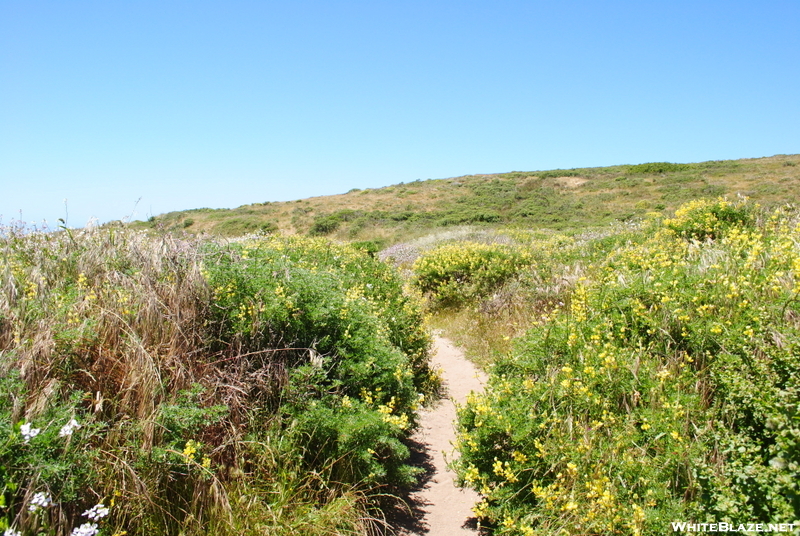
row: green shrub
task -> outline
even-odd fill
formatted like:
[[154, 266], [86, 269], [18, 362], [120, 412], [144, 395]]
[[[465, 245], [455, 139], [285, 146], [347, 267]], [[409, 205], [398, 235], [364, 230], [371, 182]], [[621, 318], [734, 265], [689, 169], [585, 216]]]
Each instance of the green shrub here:
[[342, 221], [341, 217], [335, 214], [330, 214], [326, 215], [316, 216], [309, 232], [310, 236], [324, 236], [332, 233], [338, 229]]
[[[412, 473], [402, 441], [415, 425], [417, 404], [437, 388], [437, 377], [428, 366], [429, 337], [423, 329], [420, 305], [405, 293], [397, 272], [360, 250], [319, 239], [265, 237], [227, 245], [134, 233], [118, 228], [43, 234], [10, 229], [0, 234], [0, 490], [0, 525], [30, 533], [66, 534], [82, 521], [82, 512], [102, 501], [111, 508], [102, 531], [126, 530], [128, 534], [272, 534], [327, 533], [322, 518], [333, 519], [342, 505], [340, 526], [365, 531], [366, 507], [381, 486], [409, 483]], [[35, 493], [47, 491], [54, 503], [34, 516], [27, 513]], [[81, 425], [69, 439], [59, 436], [60, 427], [74, 417]], [[249, 454], [286, 458], [257, 469]], [[21, 426], [29, 424], [42, 431], [25, 444]], [[321, 446], [312, 452], [306, 442]]]
[[420, 256], [414, 263], [413, 270], [415, 274], [414, 283], [422, 292], [429, 293], [436, 302], [443, 305], [456, 305], [483, 296], [523, 270], [531, 267], [532, 259], [529, 253], [519, 248], [498, 244], [487, 244], [471, 242], [464, 242], [443, 245]]
[[652, 163], [646, 163], [628, 166], [628, 173], [635, 174], [657, 174], [684, 171], [692, 169], [692, 164], [678, 164], [666, 162], [654, 162]]
[[260, 224], [258, 220], [254, 218], [238, 217], [233, 217], [229, 218], [223, 219], [213, 227], [213, 231], [217, 234], [223, 236], [240, 236], [248, 233], [252, 233], [259, 230]]
[[338, 229], [343, 222], [351, 222], [366, 217], [363, 212], [350, 209], [343, 209], [330, 214], [321, 214], [316, 216], [309, 232], [310, 236], [323, 236], [331, 234]]
[[367, 241], [360, 241], [352, 242], [351, 246], [355, 248], [363, 251], [373, 257], [382, 249], [384, 245], [384, 241], [380, 240], [369, 240]]
[[455, 210], [451, 210], [438, 219], [438, 224], [442, 226], [481, 223], [494, 223], [499, 222], [503, 219], [498, 212], [481, 208], [470, 207], [465, 209]]
[[664, 226], [681, 237], [700, 240], [720, 238], [729, 228], [746, 227], [752, 225], [754, 221], [751, 207], [744, 202], [733, 203], [723, 199], [712, 200], [700, 199], [687, 203], [676, 210], [674, 218], [664, 220]]
[[279, 231], [278, 225], [273, 222], [267, 222], [261, 224], [259, 228], [259, 232], [264, 234], [268, 234], [275, 233]]
[[375, 411], [374, 407], [360, 400], [347, 398], [337, 406], [313, 402], [297, 413], [291, 432], [294, 440], [301, 450], [307, 467], [326, 471], [327, 478], [334, 482], [354, 482], [362, 485], [389, 484], [393, 486], [405, 486], [413, 483], [419, 470], [407, 464], [409, 449], [401, 442], [406, 426], [401, 422], [390, 422], [385, 418], [390, 413]]
[[[672, 521], [790, 523], [800, 517], [800, 442], [800, 384], [800, 328], [797, 323], [800, 264], [797, 214], [776, 213], [757, 228], [752, 208], [737, 205], [725, 228], [713, 242], [691, 242], [671, 231], [652, 229], [640, 240], [618, 247], [579, 281], [566, 304], [548, 313], [518, 341], [513, 352], [494, 363], [485, 395], [473, 395], [459, 413], [458, 460], [454, 463], [462, 482], [484, 495], [475, 512], [499, 534], [664, 534]], [[692, 218], [693, 211], [716, 206], [708, 202], [684, 207], [677, 218]]]
[[[94, 491], [99, 479], [92, 471], [96, 460], [101, 454], [93, 440], [102, 428], [82, 407], [83, 392], [74, 392], [62, 402], [47, 407], [43, 413], [28, 421], [22, 413], [24, 401], [28, 393], [16, 370], [10, 370], [0, 383], [0, 517], [0, 530], [25, 526], [33, 530], [55, 530], [78, 516], [79, 512], [87, 509], [101, 500]], [[47, 506], [31, 512], [31, 496], [37, 493], [66, 502], [66, 508], [56, 512]]]
[[577, 171], [573, 170], [563, 170], [559, 169], [557, 170], [553, 170], [538, 172], [534, 174], [541, 179], [546, 179], [566, 177], [580, 177], [581, 173]]
[[[398, 442], [415, 423], [415, 412], [421, 396], [435, 388], [435, 376], [427, 365], [428, 338], [422, 329], [420, 313], [403, 293], [401, 281], [386, 265], [355, 249], [322, 240], [287, 238], [234, 246], [214, 254], [215, 263], [207, 266], [209, 282], [214, 292], [220, 345], [242, 354], [258, 353], [263, 347], [275, 349], [270, 359], [291, 370], [288, 383], [281, 395], [283, 407], [295, 421], [299, 439], [317, 447], [308, 449], [310, 467], [319, 470], [319, 462], [342, 457], [336, 467], [348, 466], [353, 470], [346, 475], [337, 469], [336, 478], [355, 483], [369, 478], [374, 483], [408, 483], [395, 479], [409, 471], [403, 464], [408, 451]], [[379, 426], [368, 426], [361, 432], [367, 439], [353, 443], [347, 435], [353, 421], [383, 423]], [[385, 448], [381, 454], [369, 453], [370, 441]], [[365, 465], [357, 461], [373, 459]], [[256, 359], [249, 366], [260, 366]]]

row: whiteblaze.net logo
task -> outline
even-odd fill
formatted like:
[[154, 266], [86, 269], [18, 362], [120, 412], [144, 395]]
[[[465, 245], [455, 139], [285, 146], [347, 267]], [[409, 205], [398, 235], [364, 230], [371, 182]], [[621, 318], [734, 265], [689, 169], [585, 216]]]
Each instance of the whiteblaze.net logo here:
[[671, 522], [673, 532], [729, 532], [748, 533], [771, 532], [794, 532], [795, 526], [800, 527], [800, 524], [794, 523], [743, 523], [737, 524], [724, 522], [710, 523]]

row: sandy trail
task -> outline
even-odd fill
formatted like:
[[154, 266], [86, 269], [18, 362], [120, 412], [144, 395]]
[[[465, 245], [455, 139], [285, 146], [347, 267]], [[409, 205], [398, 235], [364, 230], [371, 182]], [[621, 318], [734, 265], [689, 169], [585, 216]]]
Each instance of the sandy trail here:
[[435, 351], [432, 361], [433, 365], [441, 369], [447, 395], [432, 408], [422, 412], [420, 416], [421, 426], [412, 439], [424, 447], [428, 456], [429, 477], [423, 487], [409, 497], [416, 506], [415, 510], [419, 518], [414, 529], [400, 533], [409, 536], [450, 536], [462, 534], [476, 535], [474, 515], [470, 510], [479, 499], [479, 495], [471, 490], [458, 489], [454, 482], [455, 474], [447, 469], [445, 457], [452, 459], [456, 436], [455, 427], [456, 412], [454, 401], [462, 405], [471, 391], [482, 391], [486, 376], [465, 358], [462, 352], [446, 339], [435, 337]]

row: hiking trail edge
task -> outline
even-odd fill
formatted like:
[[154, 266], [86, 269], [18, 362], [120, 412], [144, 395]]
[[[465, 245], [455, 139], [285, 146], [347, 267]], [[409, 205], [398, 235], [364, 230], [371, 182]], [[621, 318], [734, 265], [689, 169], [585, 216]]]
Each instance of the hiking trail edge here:
[[440, 369], [447, 395], [438, 401], [434, 407], [421, 411], [419, 428], [412, 439], [425, 447], [430, 460], [432, 472], [423, 487], [410, 495], [410, 500], [418, 505], [419, 524], [413, 531], [400, 531], [402, 536], [432, 536], [477, 535], [475, 517], [471, 510], [481, 497], [472, 490], [458, 488], [454, 482], [455, 474], [446, 467], [446, 460], [453, 459], [456, 436], [455, 427], [456, 411], [454, 402], [463, 405], [470, 391], [481, 392], [486, 381], [486, 375], [464, 357], [463, 352], [446, 339], [436, 336], [434, 342], [433, 366]]

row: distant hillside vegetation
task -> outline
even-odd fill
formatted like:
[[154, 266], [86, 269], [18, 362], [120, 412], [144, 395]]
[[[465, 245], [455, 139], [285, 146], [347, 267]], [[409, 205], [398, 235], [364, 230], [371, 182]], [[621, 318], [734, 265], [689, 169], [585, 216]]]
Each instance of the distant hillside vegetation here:
[[743, 195], [767, 206], [800, 197], [800, 155], [778, 155], [766, 158], [679, 164], [662, 162], [594, 168], [504, 173], [410, 182], [377, 189], [353, 190], [345, 194], [315, 197], [289, 202], [256, 203], [232, 209], [194, 209], [155, 216], [144, 222], [135, 222], [134, 226], [227, 236], [279, 231], [289, 234], [324, 235], [344, 240], [370, 242], [375, 246], [385, 246], [411, 236], [422, 235], [437, 227], [467, 224], [483, 226], [514, 225], [565, 230], [603, 225], [615, 220], [628, 220], [652, 211], [671, 210], [692, 199]]

